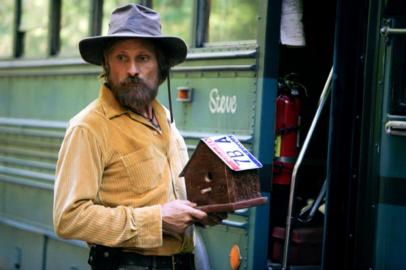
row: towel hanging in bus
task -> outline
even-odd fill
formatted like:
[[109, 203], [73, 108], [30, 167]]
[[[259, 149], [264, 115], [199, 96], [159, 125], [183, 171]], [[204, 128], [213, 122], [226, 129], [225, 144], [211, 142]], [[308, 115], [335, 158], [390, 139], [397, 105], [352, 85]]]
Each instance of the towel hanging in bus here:
[[281, 13], [280, 30], [280, 40], [281, 44], [291, 46], [296, 46], [300, 47], [306, 45], [303, 25], [302, 21], [303, 15], [303, 4], [302, 0], [283, 0], [282, 3]]

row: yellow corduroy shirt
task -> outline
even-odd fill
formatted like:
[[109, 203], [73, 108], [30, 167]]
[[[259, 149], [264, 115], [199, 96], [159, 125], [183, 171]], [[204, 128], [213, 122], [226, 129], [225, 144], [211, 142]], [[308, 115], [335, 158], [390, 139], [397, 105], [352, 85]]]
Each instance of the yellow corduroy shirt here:
[[119, 104], [109, 89], [103, 85], [100, 89], [99, 97], [78, 114], [70, 120], [59, 154], [56, 171], [53, 215], [55, 232], [63, 238], [84, 240], [89, 243], [123, 248], [127, 250], [147, 255], [170, 255], [185, 252], [191, 252], [193, 248], [191, 228], [183, 235], [168, 235], [162, 231], [161, 205], [173, 199], [186, 199], [184, 179], [178, 176], [187, 161], [187, 149], [184, 141], [174, 124], [168, 121], [167, 110], [157, 101], [153, 101], [153, 110], [161, 128], [156, 128], [143, 117], [130, 111]]

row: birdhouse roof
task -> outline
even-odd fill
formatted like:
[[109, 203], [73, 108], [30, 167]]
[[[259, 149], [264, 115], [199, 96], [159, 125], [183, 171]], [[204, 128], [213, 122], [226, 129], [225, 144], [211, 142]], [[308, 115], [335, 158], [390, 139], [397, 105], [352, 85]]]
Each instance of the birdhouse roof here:
[[[218, 136], [202, 138], [201, 142], [205, 143], [211, 151], [233, 171], [241, 171], [261, 168], [262, 164], [243, 146], [235, 136], [231, 135], [222, 135]], [[182, 176], [190, 163], [190, 159], [180, 175]], [[191, 158], [192, 159], [196, 152], [195, 150]]]

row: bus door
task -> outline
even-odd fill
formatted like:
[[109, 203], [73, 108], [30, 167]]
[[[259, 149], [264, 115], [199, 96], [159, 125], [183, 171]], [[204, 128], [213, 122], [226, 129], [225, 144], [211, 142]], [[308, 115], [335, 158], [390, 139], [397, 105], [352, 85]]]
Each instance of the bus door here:
[[379, 154], [379, 194], [377, 206], [376, 233], [375, 260], [375, 269], [404, 269], [406, 265], [406, 258], [404, 254], [406, 239], [406, 127], [406, 12], [406, 8], [396, 7], [396, 2], [403, 6], [399, 1], [389, 1], [386, 10], [385, 19], [381, 27], [381, 36], [384, 46], [383, 55], [384, 61], [382, 86], [383, 94], [383, 103], [381, 119], [382, 124]]

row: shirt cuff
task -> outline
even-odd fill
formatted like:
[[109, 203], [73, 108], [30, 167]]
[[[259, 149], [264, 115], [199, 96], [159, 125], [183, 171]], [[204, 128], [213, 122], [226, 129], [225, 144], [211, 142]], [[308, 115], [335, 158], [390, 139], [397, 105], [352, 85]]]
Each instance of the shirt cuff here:
[[163, 242], [162, 226], [161, 215], [161, 205], [155, 205], [153, 206], [143, 207], [134, 209], [134, 215], [135, 227], [137, 232], [137, 236], [135, 238], [135, 245], [140, 248], [152, 248], [162, 246]]

